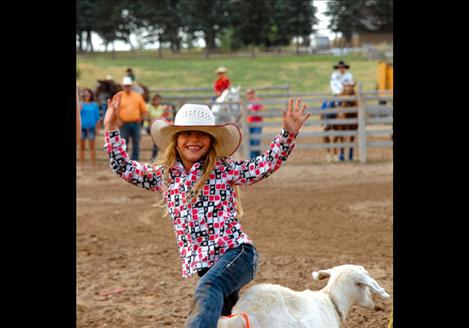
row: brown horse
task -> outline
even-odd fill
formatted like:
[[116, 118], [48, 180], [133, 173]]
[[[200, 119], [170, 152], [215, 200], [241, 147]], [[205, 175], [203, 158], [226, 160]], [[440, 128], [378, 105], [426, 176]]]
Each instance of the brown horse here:
[[[107, 103], [107, 100], [111, 98], [113, 95], [122, 90], [122, 85], [113, 81], [113, 80], [108, 79], [104, 80], [97, 80], [98, 84], [95, 92], [96, 98], [99, 104]], [[150, 101], [150, 93], [148, 87], [140, 83], [136, 82], [134, 86], [133, 90], [141, 93], [146, 103]]]
[[[348, 84], [347, 83], [344, 87], [343, 92], [338, 96], [355, 96], [356, 94], [354, 89], [355, 85]], [[342, 113], [344, 112], [339, 112], [337, 116], [338, 119], [358, 119], [358, 110], [354, 112]], [[340, 131], [357, 131], [358, 127], [358, 123], [342, 125], [340, 127]], [[342, 101], [340, 107], [341, 108], [353, 107], [357, 107], [358, 104], [356, 100], [351, 101]], [[349, 147], [348, 160], [353, 161], [353, 151], [354, 147]], [[339, 158], [340, 160], [344, 160], [344, 149], [342, 146]], [[347, 136], [341, 136], [337, 137], [340, 142], [344, 143]], [[350, 143], [354, 143], [355, 139], [355, 134], [348, 137]]]
[[[354, 123], [355, 124], [346, 124], [342, 125], [334, 124], [326, 125], [323, 131], [328, 131], [332, 130], [337, 131], [356, 131], [358, 128], [358, 124]], [[340, 111], [336, 114], [326, 114], [328, 119], [358, 119], [358, 112], [345, 113]], [[354, 88], [356, 84], [354, 84], [348, 84], [344, 85], [343, 91], [339, 96], [339, 100], [341, 96], [352, 96], [356, 95]], [[357, 107], [357, 100], [349, 101], [339, 101], [336, 107], [337, 108]], [[344, 147], [340, 147], [340, 156], [337, 156], [337, 148], [333, 148], [333, 155], [336, 160], [345, 161], [344, 152]], [[339, 142], [344, 143], [347, 137], [343, 136], [334, 136], [332, 142], [335, 143]], [[348, 157], [349, 160], [353, 160], [353, 147], [350, 147]], [[330, 148], [327, 148], [327, 161], [331, 160]], [[348, 137], [350, 143], [354, 143], [355, 139], [354, 135]], [[324, 140], [325, 143], [330, 143], [330, 137], [325, 135]]]

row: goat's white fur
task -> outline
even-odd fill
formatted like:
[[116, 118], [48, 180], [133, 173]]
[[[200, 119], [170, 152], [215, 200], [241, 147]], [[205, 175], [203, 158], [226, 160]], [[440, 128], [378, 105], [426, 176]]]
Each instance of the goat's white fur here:
[[[248, 312], [252, 328], [283, 328], [287, 327], [296, 328], [340, 328], [340, 320], [336, 305], [344, 321], [353, 304], [368, 308], [373, 306], [370, 290], [384, 298], [391, 297], [368, 273], [363, 266], [353, 265], [348, 264], [334, 267], [330, 269], [312, 273], [313, 279], [320, 280], [330, 278], [326, 286], [318, 291], [305, 290], [300, 292], [279, 285], [269, 284], [259, 284], [252, 287], [242, 295], [233, 309], [232, 313]], [[239, 327], [239, 319], [235, 318], [219, 320], [218, 328], [232, 328]]]

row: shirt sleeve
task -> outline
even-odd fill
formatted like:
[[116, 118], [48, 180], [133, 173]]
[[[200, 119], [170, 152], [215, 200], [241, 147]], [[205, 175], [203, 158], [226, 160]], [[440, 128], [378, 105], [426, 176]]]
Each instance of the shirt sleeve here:
[[153, 191], [161, 191], [163, 170], [161, 166], [153, 166], [148, 164], [144, 164], [136, 161], [130, 160], [126, 150], [125, 140], [121, 138], [118, 130], [105, 132], [105, 149], [109, 156], [110, 166], [112, 170], [120, 176], [123, 180], [140, 187]]
[[342, 93], [343, 89], [342, 83], [341, 83], [336, 74], [333, 73], [331, 76], [330, 87], [332, 91], [333, 94], [338, 94]]
[[237, 185], [250, 185], [263, 179], [266, 178], [279, 169], [281, 165], [285, 162], [295, 146], [294, 140], [299, 133], [295, 134], [282, 129], [280, 134], [275, 136], [268, 149], [261, 155], [249, 160], [235, 160], [228, 158], [226, 159], [228, 174], [227, 179]]

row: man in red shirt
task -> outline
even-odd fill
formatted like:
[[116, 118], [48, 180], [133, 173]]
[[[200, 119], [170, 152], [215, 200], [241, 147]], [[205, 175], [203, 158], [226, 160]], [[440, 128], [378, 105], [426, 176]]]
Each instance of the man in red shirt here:
[[224, 90], [230, 87], [231, 83], [227, 76], [226, 77], [227, 69], [224, 67], [219, 67], [215, 72], [218, 76], [218, 78], [215, 83], [214, 88], [214, 92], [215, 90], [216, 97], [220, 97], [220, 96]]

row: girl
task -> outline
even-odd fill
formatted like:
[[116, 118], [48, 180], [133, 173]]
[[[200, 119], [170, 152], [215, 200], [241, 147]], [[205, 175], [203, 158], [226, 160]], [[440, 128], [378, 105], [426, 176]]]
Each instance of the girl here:
[[117, 114], [122, 96], [120, 92], [109, 101], [105, 121], [105, 148], [109, 155], [111, 168], [124, 180], [149, 190], [161, 192], [175, 230], [182, 266], [182, 276], [187, 278], [196, 273], [201, 277], [196, 288], [190, 312], [186, 322], [186, 327], [216, 328], [220, 315], [230, 315], [231, 309], [238, 299], [240, 289], [255, 278], [259, 258], [252, 241], [246, 234], [238, 219], [242, 212], [239, 201], [238, 186], [252, 184], [265, 178], [277, 170], [284, 163], [294, 147], [294, 140], [309, 115], [304, 113], [306, 105], [300, 106], [300, 99], [293, 105], [293, 99], [289, 100], [288, 109], [283, 111], [283, 128], [263, 154], [250, 160], [234, 160], [229, 157], [235, 152], [241, 141], [241, 132], [235, 124], [215, 125], [215, 118], [207, 105], [186, 104], [180, 108], [172, 125], [164, 119], [153, 120], [151, 134], [154, 141], [162, 151], [154, 164], [143, 164], [129, 159], [124, 141], [120, 136], [117, 127]]
[[98, 131], [100, 123], [99, 122], [100, 117], [98, 104], [94, 101], [93, 92], [88, 88], [84, 88], [82, 95], [83, 101], [81, 105], [80, 115], [81, 117], [81, 132], [80, 149], [79, 160], [82, 167], [85, 159], [85, 147], [86, 139], [89, 139], [90, 155], [93, 167], [96, 165], [95, 140], [96, 135]]

